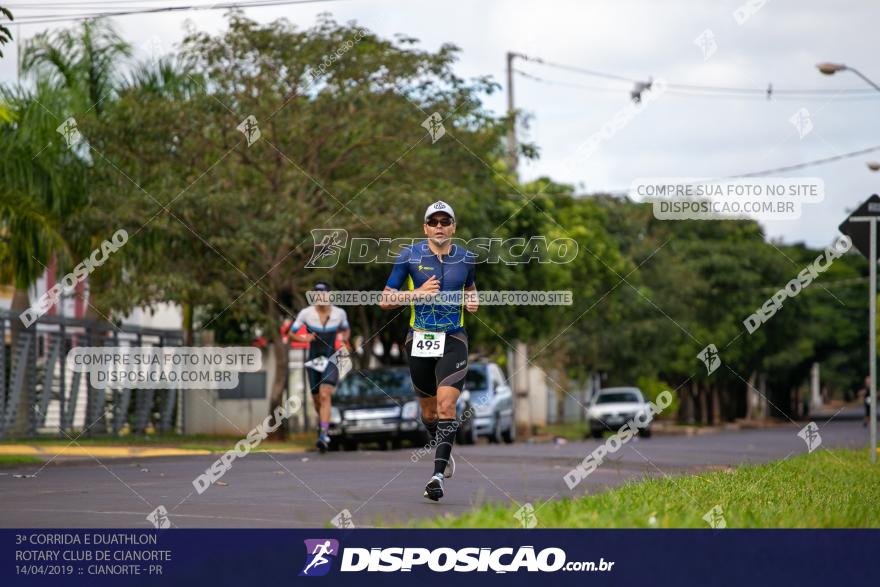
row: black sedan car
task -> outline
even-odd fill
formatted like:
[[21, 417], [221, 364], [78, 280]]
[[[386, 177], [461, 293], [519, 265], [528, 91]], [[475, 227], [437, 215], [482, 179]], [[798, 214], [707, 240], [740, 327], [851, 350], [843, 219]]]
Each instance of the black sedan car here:
[[[340, 383], [333, 395], [330, 427], [331, 449], [355, 450], [359, 443], [379, 442], [380, 448], [399, 448], [404, 440], [417, 445], [428, 443], [427, 433], [421, 422], [419, 405], [407, 367], [354, 370]], [[467, 392], [462, 392], [457, 407], [458, 417], [462, 420], [456, 441], [471, 445], [476, 440], [476, 429], [474, 425], [473, 410], [470, 406]]]

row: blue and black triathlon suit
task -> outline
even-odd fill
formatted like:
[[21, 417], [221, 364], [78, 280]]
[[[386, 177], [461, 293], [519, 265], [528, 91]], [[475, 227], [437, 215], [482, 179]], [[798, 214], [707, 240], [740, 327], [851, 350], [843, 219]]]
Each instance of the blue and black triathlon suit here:
[[[405, 343], [413, 385], [418, 393], [424, 397], [435, 397], [439, 386], [453, 387], [461, 391], [468, 366], [468, 339], [464, 327], [464, 295], [459, 303], [441, 304], [411, 304], [410, 328]], [[449, 254], [440, 258], [430, 250], [427, 239], [402, 250], [396, 261], [386, 286], [395, 290], [418, 288], [433, 276], [438, 278], [441, 292], [463, 292], [475, 284], [475, 272], [474, 255], [465, 249], [453, 244]], [[447, 333], [443, 357], [412, 357], [413, 330]]]
[[329, 361], [323, 373], [312, 368], [307, 369], [311, 394], [317, 394], [321, 384], [337, 386], [339, 377], [339, 372], [335, 352], [335, 342], [338, 331], [350, 329], [346, 313], [343, 309], [331, 305], [330, 312], [326, 319], [322, 319], [314, 306], [309, 306], [299, 312], [290, 329], [294, 334], [305, 324], [308, 333], [315, 333], [316, 337], [310, 342], [308, 351], [307, 360], [311, 360], [319, 357], [327, 357]]

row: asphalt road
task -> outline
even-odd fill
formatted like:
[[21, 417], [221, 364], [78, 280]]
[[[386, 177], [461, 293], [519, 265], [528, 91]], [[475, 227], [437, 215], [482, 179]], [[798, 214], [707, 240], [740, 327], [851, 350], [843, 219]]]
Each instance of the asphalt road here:
[[[201, 495], [195, 492], [191, 482], [220, 455], [144, 459], [140, 461], [103, 459], [0, 470], [0, 527], [139, 527], [150, 528], [146, 515], [162, 504], [175, 527], [229, 528], [234, 527], [326, 527], [341, 510], [348, 509], [356, 527], [367, 527], [451, 513], [461, 513], [487, 501], [523, 503], [539, 499], [597, 492], [636, 477], [683, 474], [710, 468], [783, 459], [807, 452], [806, 442], [796, 435], [801, 426], [792, 423], [776, 428], [722, 432], [697, 436], [658, 436], [648, 439], [634, 439], [606, 461], [573, 492], [564, 484], [563, 475], [599, 445], [599, 440], [553, 444], [475, 445], [455, 448], [457, 472], [447, 483], [447, 496], [439, 503], [429, 502], [420, 494], [431, 473], [433, 454], [413, 462], [413, 450], [318, 453], [254, 453], [233, 462], [231, 469]], [[857, 448], [867, 445], [867, 432], [858, 419], [836, 419], [820, 425], [821, 446], [817, 450], [842, 447]], [[36, 474], [35, 477], [15, 478], [15, 474]]]

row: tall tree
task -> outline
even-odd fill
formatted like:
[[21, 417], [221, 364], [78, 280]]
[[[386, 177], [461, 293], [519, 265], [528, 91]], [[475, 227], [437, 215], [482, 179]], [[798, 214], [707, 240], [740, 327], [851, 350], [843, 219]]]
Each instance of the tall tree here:
[[[26, 43], [21, 57], [22, 71], [40, 84], [51, 87], [66, 95], [66, 102], [48, 111], [55, 117], [57, 125], [72, 117], [80, 133], [89, 118], [101, 117], [123, 80], [123, 65], [132, 52], [131, 46], [120, 37], [111, 23], [102, 19], [89, 19], [74, 27], [40, 33]], [[72, 212], [65, 217], [65, 231], [75, 256], [67, 266], [62, 262], [58, 267], [63, 271], [69, 269], [114, 232], [115, 228], [107, 232], [107, 227], [89, 227], [84, 224], [81, 216]], [[90, 166], [99, 163], [104, 156], [91, 150], [87, 133], [84, 142], [70, 148], [71, 154]], [[95, 293], [101, 290], [102, 271], [90, 276], [90, 302], [86, 309], [86, 318], [99, 318], [96, 310]], [[71, 195], [79, 204], [80, 211], [93, 204], [90, 191]]]
[[[11, 31], [5, 24], [0, 24], [0, 47], [11, 42], [13, 39]], [[0, 16], [6, 17], [9, 21], [13, 21], [14, 19], [13, 15], [10, 10], [0, 5]], [[0, 49], [0, 58], [3, 58], [3, 53]]]
[[[116, 214], [133, 221], [130, 232], [141, 230], [161, 236], [163, 261], [138, 265], [131, 279], [152, 283], [153, 299], [188, 300], [195, 307], [215, 307], [221, 312], [258, 309], [261, 329], [270, 336], [276, 365], [271, 410], [281, 402], [287, 356], [277, 328], [294, 311], [287, 303], [303, 304], [303, 293], [320, 272], [304, 269], [312, 251], [311, 229], [343, 227], [353, 236], [415, 236], [425, 204], [442, 197], [456, 206], [474, 195], [498, 193], [491, 173], [468, 149], [489, 161], [500, 159], [504, 126], [481, 109], [480, 95], [498, 88], [487, 79], [461, 80], [451, 70], [458, 49], [447, 45], [432, 53], [416, 48], [414, 39], [386, 40], [353, 25], [341, 25], [324, 16], [312, 29], [298, 30], [283, 20], [261, 25], [233, 12], [226, 32], [217, 36], [197, 32], [184, 40], [180, 53], [194, 79], [204, 80], [200, 93], [178, 98], [123, 94], [110, 107], [113, 116], [105, 116], [84, 128], [98, 150], [109, 155], [114, 167], [95, 165], [96, 184]], [[422, 123], [437, 111], [448, 136], [434, 142]], [[364, 274], [350, 274], [352, 288], [376, 288], [378, 283], [364, 283]], [[203, 315], [201, 323], [209, 328], [216, 315]], [[405, 216], [389, 214], [392, 203], [395, 211], [408, 210]]]

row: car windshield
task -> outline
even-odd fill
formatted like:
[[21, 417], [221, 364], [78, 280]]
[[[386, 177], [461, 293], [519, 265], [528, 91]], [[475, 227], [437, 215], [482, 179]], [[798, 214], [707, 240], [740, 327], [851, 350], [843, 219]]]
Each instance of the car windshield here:
[[488, 383], [487, 382], [486, 370], [484, 368], [477, 366], [472, 366], [468, 370], [465, 380], [465, 388], [471, 391], [480, 391], [487, 390]]
[[601, 393], [598, 397], [596, 402], [597, 404], [610, 403], [633, 402], [641, 402], [637, 394], [633, 392], [612, 392], [610, 393]]
[[404, 370], [379, 370], [377, 371], [353, 372], [340, 383], [335, 395], [343, 397], [363, 397], [390, 396], [395, 397], [412, 395], [413, 391], [411, 386], [408, 372]]

